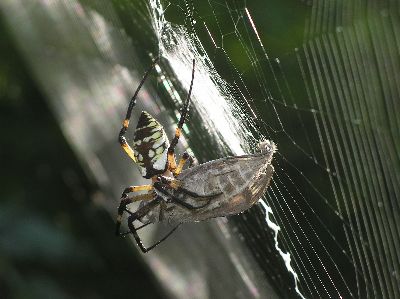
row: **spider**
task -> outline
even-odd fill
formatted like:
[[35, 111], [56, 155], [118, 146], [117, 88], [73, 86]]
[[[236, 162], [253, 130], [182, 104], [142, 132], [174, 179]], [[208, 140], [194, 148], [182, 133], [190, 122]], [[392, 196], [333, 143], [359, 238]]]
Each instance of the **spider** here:
[[[154, 68], [160, 58], [156, 58], [149, 69], [145, 73], [140, 82], [132, 98], [131, 98], [123, 124], [119, 134], [119, 143], [128, 156], [139, 166], [142, 176], [147, 179], [151, 179], [152, 184], [137, 186], [129, 186], [122, 192], [116, 224], [116, 236], [132, 233], [138, 245], [143, 252], [147, 252], [156, 246], [168, 237], [177, 227], [177, 226], [158, 242], [150, 247], [146, 248], [141, 241], [136, 231], [144, 226], [135, 229], [133, 222], [146, 214], [145, 212], [158, 205], [163, 202], [172, 202], [188, 209], [198, 209], [203, 207], [207, 204], [196, 207], [186, 203], [170, 193], [176, 191], [197, 198], [209, 198], [214, 195], [199, 195], [186, 189], [181, 187], [181, 182], [175, 178], [181, 173], [186, 163], [189, 162], [189, 168], [193, 164], [193, 158], [185, 151], [178, 163], [176, 163], [174, 151], [181, 135], [182, 128], [188, 112], [190, 99], [192, 91], [195, 71], [195, 60], [193, 60], [192, 76], [188, 95], [181, 110], [181, 113], [178, 125], [175, 131], [175, 135], [170, 143], [162, 125], [147, 112], [143, 110], [140, 116], [134, 133], [133, 148], [128, 144], [125, 135], [128, 129], [132, 111], [136, 104], [136, 98], [142, 86], [150, 73]], [[126, 208], [128, 204], [140, 201], [149, 202], [145, 207], [135, 213], [133, 213]], [[129, 212], [128, 225], [130, 232], [124, 233], [120, 232], [122, 217], [124, 211]], [[148, 193], [138, 195], [131, 197], [127, 197], [130, 192], [148, 191]]]

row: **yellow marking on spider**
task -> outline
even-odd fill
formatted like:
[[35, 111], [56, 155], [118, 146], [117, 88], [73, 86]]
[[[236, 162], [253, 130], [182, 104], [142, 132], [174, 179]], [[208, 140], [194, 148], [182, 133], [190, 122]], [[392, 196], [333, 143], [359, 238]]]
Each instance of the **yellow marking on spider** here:
[[[147, 191], [153, 190], [154, 189], [152, 185], [143, 185], [139, 186], [133, 186], [129, 187], [130, 192]], [[145, 195], [147, 195], [146, 193]]]
[[129, 120], [127, 119], [126, 118], [123, 122], [123, 126], [124, 128], [128, 128], [129, 124]]
[[188, 159], [181, 158], [174, 172], [175, 177], [176, 176], [180, 174], [185, 164]]
[[178, 180], [174, 179], [175, 180], [171, 180], [170, 185], [173, 189], [177, 189], [182, 186], [182, 182]]
[[123, 142], [122, 146], [125, 151], [132, 160], [136, 163], [137, 163], [137, 160], [132, 149], [128, 144], [124, 143]]
[[164, 151], [164, 148], [161, 146], [156, 149], [156, 154], [157, 156], [161, 155]]
[[160, 138], [161, 136], [161, 132], [158, 131], [154, 133], [151, 137], [151, 138], [155, 140]]
[[172, 153], [168, 152], [168, 166], [170, 167], [168, 167], [171, 172], [175, 172], [176, 167], [176, 163], [174, 155], [174, 153]]
[[181, 129], [180, 128], [176, 128], [175, 135], [175, 137], [179, 138], [181, 134]]

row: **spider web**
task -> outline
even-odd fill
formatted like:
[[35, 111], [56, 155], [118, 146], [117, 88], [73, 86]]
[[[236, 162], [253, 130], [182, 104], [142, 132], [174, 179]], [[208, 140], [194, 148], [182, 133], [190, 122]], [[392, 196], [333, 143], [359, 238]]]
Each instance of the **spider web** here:
[[[246, 2], [225, 2], [209, 1], [201, 6], [189, 1], [177, 7], [185, 15], [186, 27], [172, 26], [163, 17], [176, 4], [168, 3], [166, 11], [156, 0], [151, 5], [161, 53], [171, 64], [176, 74], [182, 74], [181, 82], [190, 76], [177, 65], [193, 56], [202, 63], [198, 68], [204, 71], [195, 78], [199, 93], [193, 96], [197, 112], [203, 116], [203, 122], [235, 154], [252, 151], [259, 139], [269, 138], [278, 144], [279, 154], [274, 164], [276, 170], [274, 181], [261, 205], [266, 213], [264, 226], [261, 219], [253, 219], [257, 224], [250, 225], [246, 216], [236, 222], [260, 263], [266, 256], [258, 240], [254, 240], [262, 226], [273, 229], [275, 248], [294, 281], [284, 281], [281, 287], [291, 289], [286, 283], [292, 283], [299, 296], [316, 297], [384, 297], [393, 298], [399, 296], [399, 224], [396, 216], [399, 180], [398, 131], [399, 126], [397, 98], [399, 94], [398, 51], [398, 16], [391, 12], [391, 2], [381, 3], [336, 2], [332, 4], [316, 1], [310, 4], [310, 12], [305, 22], [303, 43], [271, 58], [260, 36], [258, 27]], [[214, 64], [225, 64], [228, 71], [225, 82], [215, 71]], [[241, 57], [241, 67], [234, 60], [239, 53], [246, 58]], [[224, 114], [214, 114], [216, 107]], [[211, 89], [217, 90], [210, 94], [203, 92]], [[271, 273], [271, 269], [266, 267], [265, 271]]]
[[7, 1], [0, 3], [12, 32], [38, 81], [44, 90], [65, 134], [90, 175], [99, 183], [102, 192], [93, 199], [115, 214], [115, 201], [104, 199], [117, 197], [124, 186], [141, 183], [138, 173], [123, 159], [115, 141], [126, 104], [139, 80], [142, 66], [148, 65], [153, 56], [162, 55], [162, 61], [157, 67], [158, 91], [163, 92], [160, 98], [148, 83], [140, 94], [135, 120], [142, 109], [150, 111], [171, 133], [190, 80], [192, 58], [197, 61], [190, 118], [185, 127], [184, 147], [189, 145], [200, 162], [229, 155], [255, 152], [260, 139], [270, 139], [278, 145], [278, 152], [273, 162], [275, 173], [270, 187], [259, 205], [240, 215], [195, 226], [185, 225], [185, 230], [144, 258], [172, 298], [186, 298], [191, 294], [199, 298], [230, 296], [240, 298], [291, 297], [324, 298], [328, 297], [395, 298], [400, 296], [399, 247], [399, 137], [400, 127], [398, 99], [400, 92], [399, 55], [400, 41], [398, 4], [393, 1], [267, 1], [182, 1], [160, 2], [156, 0], [142, 1], [64, 1], [33, 1], [30, 6], [22, 1]]

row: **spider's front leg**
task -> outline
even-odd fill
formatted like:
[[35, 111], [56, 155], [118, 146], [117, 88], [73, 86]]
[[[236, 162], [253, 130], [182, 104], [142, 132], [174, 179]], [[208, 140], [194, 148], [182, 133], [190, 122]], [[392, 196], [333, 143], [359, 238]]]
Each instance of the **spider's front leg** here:
[[[178, 191], [178, 192], [182, 192], [188, 194], [192, 194], [191, 195], [195, 194], [197, 198], [201, 197], [202, 198], [208, 199], [206, 203], [202, 205], [198, 206], [195, 206], [184, 201], [180, 199], [173, 194], [168, 191], [168, 188], [172, 188], [170, 184], [168, 182], [167, 178], [163, 177], [160, 177], [160, 181], [154, 183], [154, 188], [158, 191], [164, 195], [165, 195], [168, 200], [168, 202], [171, 202], [179, 205], [189, 210], [193, 210], [200, 209], [208, 205], [211, 201], [215, 195], [209, 196], [201, 196], [180, 187], [174, 189]], [[169, 182], [174, 181], [174, 179], [170, 180], [169, 181]]]
[[191, 155], [186, 152], [184, 152], [177, 166], [173, 172], [173, 176], [176, 177], [181, 173], [186, 162], [189, 162], [189, 167], [191, 167], [194, 161], [194, 159]]
[[166, 239], [177, 229], [180, 224], [176, 226], [168, 233], [162, 238], [158, 241], [149, 247], [145, 247], [137, 232], [138, 228], [134, 227], [134, 222], [144, 216], [160, 204], [161, 198], [156, 196], [155, 200], [152, 201], [148, 204], [144, 206], [140, 209], [134, 213], [129, 213], [131, 214], [128, 218], [128, 227], [130, 232], [132, 233], [135, 240], [138, 246], [144, 254], [151, 250], [157, 246]]
[[150, 191], [154, 189], [153, 185], [141, 185], [139, 186], [130, 186], [124, 189], [124, 190], [121, 196], [121, 199], [126, 198], [128, 193], [134, 192], [145, 191]]
[[125, 136], [129, 126], [129, 121], [131, 117], [132, 111], [136, 104], [136, 99], [140, 90], [144, 83], [150, 73], [154, 68], [159, 59], [158, 56], [153, 62], [150, 68], [146, 71], [135, 92], [129, 103], [128, 110], [127, 108], [126, 116], [123, 122], [122, 127], [119, 134], [118, 140], [120, 144], [123, 149], [132, 160], [136, 163], [137, 161], [133, 150], [127, 142]]
[[183, 156], [177, 167], [174, 152], [177, 144], [181, 135], [183, 125], [185, 121], [189, 108], [189, 104], [193, 86], [195, 67], [195, 60], [193, 59], [192, 77], [190, 86], [188, 96], [181, 110], [181, 115], [176, 129], [174, 138], [172, 140], [170, 145], [168, 149], [168, 169], [172, 172], [174, 176], [178, 175], [182, 169], [185, 162], [191, 156], [189, 156], [182, 162]]
[[126, 209], [126, 206], [131, 203], [144, 200], [152, 200], [155, 196], [153, 192], [145, 194], [141, 194], [136, 196], [131, 197], [127, 197], [127, 194], [131, 192], [144, 191], [148, 191], [153, 190], [153, 186], [151, 185], [143, 185], [141, 186], [131, 186], [125, 189], [123, 193], [122, 194], [120, 203], [118, 209], [118, 213], [116, 223], [116, 234], [117, 236], [121, 235], [120, 233], [120, 229], [122, 218], [123, 213]]

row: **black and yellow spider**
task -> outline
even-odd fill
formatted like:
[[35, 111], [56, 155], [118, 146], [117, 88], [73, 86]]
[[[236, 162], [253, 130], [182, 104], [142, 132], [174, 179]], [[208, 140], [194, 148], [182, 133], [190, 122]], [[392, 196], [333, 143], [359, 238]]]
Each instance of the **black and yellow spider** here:
[[[129, 233], [132, 233], [138, 245], [143, 252], [147, 252], [156, 246], [170, 235], [176, 228], [151, 247], [145, 248], [136, 232], [137, 228], [134, 227], [133, 222], [141, 218], [148, 210], [157, 205], [162, 201], [172, 202], [188, 209], [196, 209], [204, 206], [195, 207], [182, 201], [171, 193], [171, 191], [178, 191], [193, 197], [210, 197], [208, 196], [202, 196], [181, 187], [180, 181], [176, 178], [181, 172], [187, 160], [191, 166], [193, 159], [186, 151], [182, 156], [178, 164], [176, 163], [174, 151], [180, 137], [183, 124], [187, 115], [194, 80], [195, 62], [193, 59], [192, 77], [187, 98], [181, 110], [180, 118], [175, 133], [175, 135], [170, 144], [162, 125], [147, 112], [143, 110], [140, 116], [135, 131], [133, 145], [132, 147], [128, 144], [125, 137], [129, 124], [132, 111], [135, 106], [137, 95], [149, 74], [159, 59], [155, 59], [152, 65], [145, 73], [140, 83], [129, 104], [125, 119], [119, 134], [119, 143], [132, 160], [139, 166], [141, 173], [144, 178], [152, 180], [152, 184], [128, 187], [123, 191], [120, 202], [116, 224], [116, 235], [124, 235], [127, 233], [120, 233], [120, 229], [122, 218], [124, 211], [129, 213], [128, 221]], [[148, 201], [147, 208], [141, 209], [139, 213], [133, 213], [128, 210], [126, 206], [131, 203], [140, 201]], [[129, 193], [139, 191], [147, 191], [147, 193], [131, 197], [126, 196]]]

